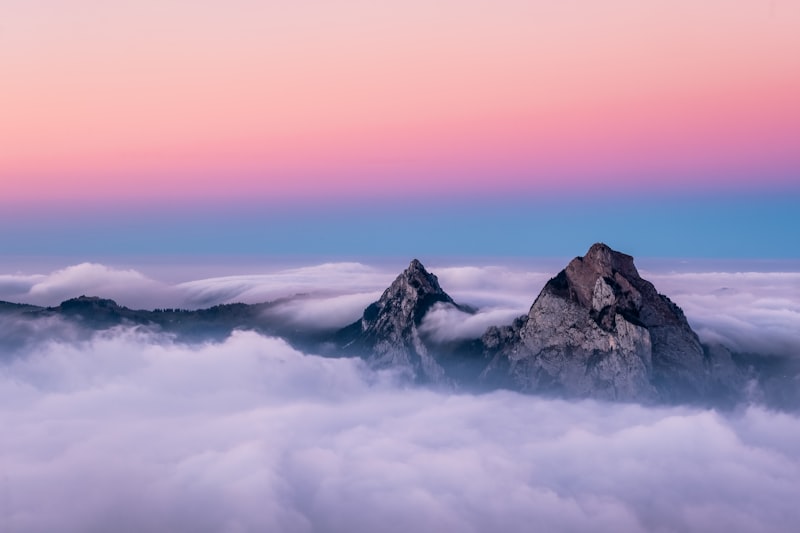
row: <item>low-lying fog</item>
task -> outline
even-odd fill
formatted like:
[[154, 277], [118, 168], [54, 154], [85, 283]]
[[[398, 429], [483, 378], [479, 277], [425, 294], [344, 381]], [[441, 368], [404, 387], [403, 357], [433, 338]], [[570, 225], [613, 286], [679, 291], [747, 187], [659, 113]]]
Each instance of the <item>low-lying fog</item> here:
[[[557, 401], [507, 391], [475, 396], [409, 387], [390, 372], [369, 370], [359, 359], [327, 359], [295, 351], [280, 340], [239, 331], [220, 344], [184, 345], [160, 333], [123, 327], [96, 333], [92, 338], [70, 337], [63, 325], [39, 323], [24, 351], [0, 359], [0, 532], [210, 531], [352, 532], [363, 531], [795, 531], [800, 518], [800, 417], [751, 407], [728, 413], [692, 408], [649, 408], [636, 405]], [[82, 293], [110, 297], [129, 307], [198, 307], [233, 301], [256, 302], [303, 292], [311, 296], [287, 301], [281, 312], [299, 323], [333, 327], [353, 321], [399, 272], [349, 262], [260, 274], [168, 283], [135, 272], [86, 263], [52, 273], [0, 275], [0, 299], [48, 305]], [[796, 273], [641, 273], [681, 306], [703, 339], [723, 341], [736, 349], [797, 354], [800, 325], [800, 274]], [[557, 272], [500, 267], [428, 267], [455, 300], [480, 309], [469, 319], [444, 309], [430, 314], [424, 323], [430, 333], [449, 338], [479, 334], [490, 323], [505, 323], [526, 311], [546, 280]]]

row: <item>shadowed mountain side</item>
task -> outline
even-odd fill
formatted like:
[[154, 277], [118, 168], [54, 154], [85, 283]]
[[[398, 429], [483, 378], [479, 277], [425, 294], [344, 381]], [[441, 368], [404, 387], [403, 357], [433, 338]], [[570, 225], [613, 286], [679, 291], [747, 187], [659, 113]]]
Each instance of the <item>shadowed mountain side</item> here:
[[577, 257], [545, 285], [528, 313], [510, 326], [489, 329], [482, 339], [488, 356], [493, 360], [482, 375], [488, 379], [498, 373], [504, 374], [519, 389], [577, 397], [646, 402], [709, 402], [742, 397], [746, 379], [745, 373], [738, 369], [727, 352], [704, 349], [680, 308], [640, 277], [631, 257], [598, 243], [592, 246], [584, 257]]
[[474, 313], [472, 309], [457, 304], [441, 287], [436, 276], [428, 272], [418, 260], [414, 259], [383, 293], [380, 299], [366, 308], [361, 319], [337, 332], [334, 343], [344, 353], [361, 355], [374, 366], [383, 368], [390, 367], [402, 369], [414, 380], [439, 384], [474, 381], [481, 366], [475, 362], [473, 369], [471, 362], [482, 359], [481, 351], [474, 342], [470, 350], [470, 343], [453, 343], [446, 345], [434, 343], [420, 332], [419, 328], [425, 315], [436, 304], [448, 305], [468, 313]]
[[11, 352], [31, 343], [33, 339], [77, 340], [87, 338], [94, 332], [120, 326], [138, 326], [175, 335], [178, 341], [191, 342], [222, 341], [237, 329], [253, 330], [266, 335], [282, 337], [304, 350], [315, 347], [329, 336], [329, 332], [308, 332], [299, 330], [294, 326], [269, 315], [269, 311], [283, 300], [251, 305], [239, 303], [217, 305], [209, 308], [196, 310], [174, 309], [137, 310], [118, 305], [114, 300], [88, 296], [81, 296], [63, 302], [57, 307], [46, 307], [0, 302], [0, 350]]

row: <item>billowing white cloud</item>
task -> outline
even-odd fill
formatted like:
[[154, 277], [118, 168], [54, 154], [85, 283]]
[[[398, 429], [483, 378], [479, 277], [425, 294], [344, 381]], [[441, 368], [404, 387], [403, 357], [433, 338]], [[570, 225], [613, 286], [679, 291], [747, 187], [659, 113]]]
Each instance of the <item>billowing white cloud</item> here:
[[518, 308], [520, 314], [527, 313], [533, 301], [544, 285], [557, 271], [550, 273], [539, 271], [529, 271], [499, 266], [465, 266], [455, 267], [434, 268], [434, 272], [437, 276], [444, 290], [450, 294], [457, 302], [477, 307]]
[[329, 359], [298, 353], [279, 340], [239, 331], [223, 343], [188, 346], [136, 329], [114, 329], [77, 342], [42, 341], [22, 357], [0, 364], [0, 523], [4, 532], [207, 531], [358, 532], [521, 531], [793, 531], [800, 522], [800, 418], [753, 407], [729, 414], [686, 408], [647, 408], [636, 405], [554, 401], [504, 391], [482, 395], [454, 394], [407, 387], [390, 373], [373, 372], [358, 359]]
[[518, 309], [484, 308], [473, 314], [462, 311], [452, 305], [437, 303], [426, 313], [419, 328], [421, 333], [436, 342], [440, 343], [452, 341], [479, 338], [486, 332], [487, 328], [494, 325], [509, 324], [517, 317], [522, 314]]
[[338, 297], [359, 299], [358, 293], [380, 293], [397, 274], [356, 263], [332, 263], [246, 275], [225, 276], [171, 283], [155, 280], [134, 269], [120, 269], [93, 263], [84, 263], [57, 270], [49, 274], [0, 274], [0, 300], [45, 305], [56, 305], [66, 299], [84, 294], [115, 299], [122, 305], [140, 308], [171, 307], [195, 308], [235, 302], [256, 303], [300, 295], [311, 296], [325, 300]]
[[33, 286], [47, 277], [43, 275], [9, 274], [0, 274], [0, 299], [10, 300], [20, 296], [27, 295]]
[[379, 270], [359, 263], [328, 263], [320, 265], [282, 270], [262, 274], [219, 277], [185, 282], [175, 287], [184, 294], [187, 302], [193, 306], [203, 306], [236, 301], [247, 303], [257, 303], [291, 295], [322, 292], [328, 294], [342, 294], [358, 292], [370, 292], [384, 289], [397, 274]]
[[702, 340], [720, 342], [737, 351], [800, 356], [800, 272], [710, 272], [696, 273], [644, 274], [665, 294], [682, 307], [689, 321]]
[[132, 307], [157, 307], [176, 298], [167, 285], [151, 279], [132, 269], [121, 270], [94, 263], [82, 263], [58, 270], [46, 275], [6, 275], [0, 278], [0, 299], [47, 306], [55, 305], [67, 299], [82, 295], [99, 296], [116, 300], [122, 304]]
[[300, 328], [306, 328], [310, 330], [327, 330], [339, 328], [349, 325], [361, 317], [365, 308], [380, 297], [381, 292], [369, 292], [339, 295], [327, 295], [321, 294], [314, 296], [293, 298], [282, 301], [271, 307], [266, 312], [267, 316], [285, 321]]

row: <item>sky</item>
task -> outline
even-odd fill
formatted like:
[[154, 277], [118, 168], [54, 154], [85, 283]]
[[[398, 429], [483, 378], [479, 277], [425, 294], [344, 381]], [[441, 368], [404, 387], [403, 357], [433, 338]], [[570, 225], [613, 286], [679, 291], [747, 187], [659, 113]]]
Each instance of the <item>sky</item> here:
[[[439, 306], [424, 316], [419, 328], [434, 341], [466, 340], [526, 312], [546, 281], [597, 240], [634, 256], [642, 275], [680, 306], [702, 341], [758, 355], [798, 357], [800, 343], [800, 2], [793, 0], [402, 0], [225, 0], [0, 0], [0, 300], [50, 305], [81, 294], [105, 296], [131, 308], [199, 308], [227, 302], [255, 303], [285, 297], [268, 312], [300, 328], [335, 329], [357, 319], [413, 257], [420, 258], [457, 302], [475, 307], [475, 315]], [[0, 319], [0, 530], [5, 532], [206, 531], [528, 531], [533, 522], [548, 531], [794, 531], [800, 520], [800, 416], [759, 406], [758, 388], [749, 386], [734, 410], [557, 400], [505, 391], [478, 394], [412, 386], [390, 370], [375, 370], [358, 358], [325, 358], [292, 349], [282, 340], [240, 330], [221, 340], [192, 345], [153, 329], [126, 325], [95, 332], [56, 317], [24, 319]]]
[[494, 256], [574, 256], [600, 240], [637, 255], [657, 256], [797, 258], [800, 254], [800, 99], [800, 4], [787, 0], [632, 1], [448, 0], [291, 2], [151, 0], [134, 2], [5, 0], [0, 7], [0, 248], [4, 256], [72, 255], [82, 260], [104, 255], [227, 254], [380, 256], [426, 254]]

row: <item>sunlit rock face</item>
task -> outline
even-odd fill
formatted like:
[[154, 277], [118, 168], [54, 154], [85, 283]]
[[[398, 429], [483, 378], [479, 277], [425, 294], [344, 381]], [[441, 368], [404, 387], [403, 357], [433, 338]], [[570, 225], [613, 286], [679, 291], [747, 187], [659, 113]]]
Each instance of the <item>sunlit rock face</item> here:
[[443, 291], [436, 276], [428, 272], [416, 258], [394, 281], [384, 292], [379, 300], [366, 308], [361, 319], [343, 330], [341, 336], [348, 339], [343, 348], [364, 353], [368, 361], [375, 367], [392, 367], [407, 371], [411, 377], [419, 381], [440, 383], [446, 380], [444, 371], [422, 338], [418, 329], [425, 314], [437, 303], [457, 306], [452, 298]]
[[545, 285], [527, 315], [511, 326], [490, 329], [483, 339], [487, 351], [494, 354], [493, 361], [483, 374], [487, 379], [495, 373], [506, 373], [511, 385], [525, 390], [556, 393], [571, 396], [630, 401], [700, 401], [718, 393], [720, 388], [741, 386], [732, 375], [732, 363], [726, 364], [705, 353], [696, 334], [691, 329], [682, 311], [664, 295], [659, 294], [651, 283], [641, 278], [631, 256], [614, 251], [604, 244], [594, 244], [584, 257], [577, 257]]

